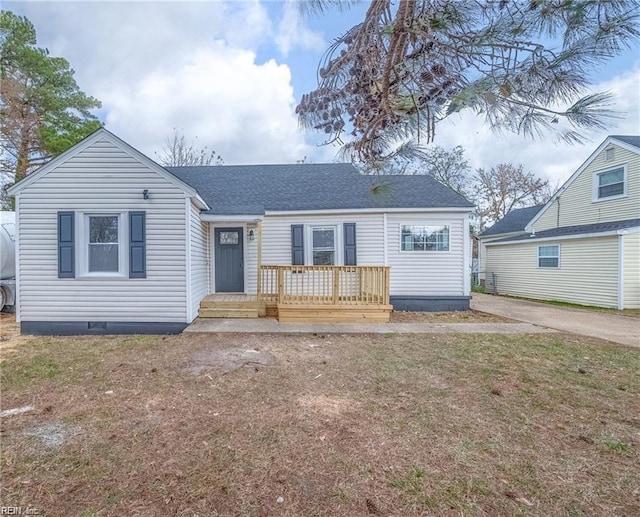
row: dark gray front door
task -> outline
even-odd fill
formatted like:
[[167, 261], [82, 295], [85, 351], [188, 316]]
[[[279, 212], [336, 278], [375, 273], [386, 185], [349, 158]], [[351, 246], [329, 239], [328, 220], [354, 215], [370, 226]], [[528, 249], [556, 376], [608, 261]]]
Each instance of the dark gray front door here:
[[231, 228], [215, 228], [215, 242], [214, 246], [215, 254], [215, 288], [216, 292], [244, 292], [243, 237], [243, 230], [240, 226]]

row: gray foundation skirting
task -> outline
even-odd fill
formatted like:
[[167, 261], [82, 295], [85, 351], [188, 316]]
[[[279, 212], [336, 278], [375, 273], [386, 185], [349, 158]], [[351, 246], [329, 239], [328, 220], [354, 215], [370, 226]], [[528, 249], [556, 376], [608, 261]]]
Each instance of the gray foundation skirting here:
[[86, 335], [131, 334], [177, 334], [182, 332], [188, 323], [174, 322], [73, 322], [49, 321], [24, 321], [20, 323], [21, 334], [30, 335]]
[[390, 302], [393, 306], [394, 310], [401, 311], [440, 312], [438, 311], [461, 311], [470, 309], [470, 296], [400, 296], [390, 296]]

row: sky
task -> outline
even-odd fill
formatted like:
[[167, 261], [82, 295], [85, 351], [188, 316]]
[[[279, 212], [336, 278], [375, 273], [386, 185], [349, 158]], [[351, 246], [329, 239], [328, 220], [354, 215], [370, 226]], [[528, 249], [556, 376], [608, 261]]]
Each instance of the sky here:
[[[346, 11], [329, 11], [321, 15], [303, 16], [295, 3], [258, 0], [193, 2], [135, 1], [84, 1], [70, 2], [5, 1], [2, 8], [28, 17], [36, 28], [39, 46], [47, 47], [52, 55], [64, 57], [70, 62], [81, 90], [102, 101], [102, 108], [96, 112], [106, 128], [154, 160], [175, 127], [184, 131], [186, 138], [221, 155], [226, 164], [291, 163], [304, 158], [315, 163], [336, 161], [337, 146], [319, 146], [322, 135], [300, 129], [294, 110], [302, 95], [317, 86], [316, 73], [319, 61], [334, 37], [361, 21], [367, 2]], [[557, 185], [565, 181], [609, 134], [640, 134], [640, 55], [635, 47], [594, 72], [594, 91], [611, 91], [616, 97], [615, 109], [625, 115], [609, 130], [588, 133], [589, 143], [571, 146], [550, 137], [535, 141], [516, 135], [494, 133], [474, 114], [456, 115], [438, 124], [435, 144], [447, 148], [461, 145], [472, 168], [489, 168], [500, 163], [523, 164], [525, 168]]]

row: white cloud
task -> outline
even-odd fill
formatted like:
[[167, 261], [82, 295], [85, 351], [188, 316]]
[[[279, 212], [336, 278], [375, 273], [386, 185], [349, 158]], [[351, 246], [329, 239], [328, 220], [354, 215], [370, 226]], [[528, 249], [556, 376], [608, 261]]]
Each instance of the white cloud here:
[[295, 45], [303, 49], [322, 50], [327, 47], [324, 37], [319, 33], [311, 30], [306, 24], [300, 12], [299, 6], [289, 0], [284, 4], [283, 15], [279, 23], [274, 39], [279, 51], [286, 56]]
[[110, 108], [106, 124], [126, 140], [134, 143], [144, 152], [149, 153], [160, 145], [163, 137], [169, 135], [172, 127], [183, 128], [188, 139], [198, 137], [198, 141], [221, 154], [227, 163], [270, 163], [297, 160], [309, 152], [302, 135], [297, 129], [297, 123], [293, 110], [294, 102], [288, 67], [271, 61], [261, 65], [255, 64], [255, 56], [252, 52], [229, 48], [221, 41], [208, 48], [199, 50], [172, 68], [171, 73], [163, 70], [148, 74], [124, 88], [100, 93], [104, 101]]

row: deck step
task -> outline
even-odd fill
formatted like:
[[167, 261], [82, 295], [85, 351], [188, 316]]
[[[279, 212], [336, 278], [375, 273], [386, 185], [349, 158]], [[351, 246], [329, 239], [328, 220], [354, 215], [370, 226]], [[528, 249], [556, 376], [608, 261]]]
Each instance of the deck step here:
[[244, 309], [259, 309], [261, 305], [260, 301], [255, 300], [245, 301], [227, 301], [207, 300], [205, 299], [200, 302], [200, 309], [223, 309], [227, 310]]
[[199, 318], [259, 318], [259, 307], [253, 308], [237, 308], [219, 307], [213, 308], [207, 308], [201, 307], [199, 311]]

